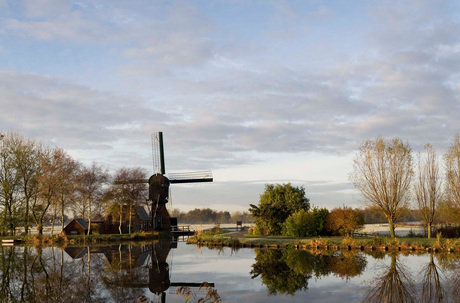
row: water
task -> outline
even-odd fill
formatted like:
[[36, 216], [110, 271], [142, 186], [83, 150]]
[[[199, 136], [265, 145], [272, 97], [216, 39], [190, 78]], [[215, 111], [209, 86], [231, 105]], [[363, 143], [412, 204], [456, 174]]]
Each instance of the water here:
[[0, 247], [0, 266], [2, 276], [0, 286], [0, 302], [101, 302], [187, 302], [196, 302], [202, 298], [211, 302], [220, 299], [224, 302], [440, 302], [460, 302], [460, 254], [408, 254], [376, 252], [370, 254], [362, 252], [330, 252], [320, 253], [301, 250], [249, 249], [233, 250], [229, 248], [211, 249], [198, 247], [193, 245], [164, 243], [145, 243], [124, 245], [81, 247], [35, 249], [30, 247]]

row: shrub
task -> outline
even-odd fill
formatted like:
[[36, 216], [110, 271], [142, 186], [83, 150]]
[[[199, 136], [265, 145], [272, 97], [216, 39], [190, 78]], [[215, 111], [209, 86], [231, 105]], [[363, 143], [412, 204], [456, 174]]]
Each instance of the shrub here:
[[296, 237], [314, 237], [320, 235], [325, 235], [325, 230], [324, 225], [326, 217], [329, 213], [327, 209], [323, 208], [321, 209], [316, 207], [308, 211], [303, 209], [294, 213], [290, 215], [282, 226], [282, 231], [283, 235], [287, 236]]
[[328, 215], [326, 219], [326, 228], [331, 231], [333, 235], [350, 236], [357, 230], [364, 226], [364, 219], [361, 213], [357, 210], [344, 206], [343, 208], [336, 208], [331, 211]]
[[443, 225], [441, 226], [436, 228], [434, 231], [435, 234], [440, 233], [441, 233], [444, 238], [460, 238], [460, 226], [456, 225]]

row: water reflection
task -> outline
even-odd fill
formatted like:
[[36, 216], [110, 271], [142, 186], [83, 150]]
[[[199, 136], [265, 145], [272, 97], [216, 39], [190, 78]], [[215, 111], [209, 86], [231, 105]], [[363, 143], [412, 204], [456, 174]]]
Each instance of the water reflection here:
[[69, 247], [62, 250], [57, 248], [37, 249], [29, 247], [6, 247], [0, 246], [0, 266], [2, 274], [0, 286], [0, 302], [107, 302], [151, 302], [148, 296], [148, 291], [154, 295], [155, 302], [166, 302], [166, 289], [174, 286], [187, 300], [187, 295], [196, 295], [191, 289], [203, 287], [204, 294], [218, 302], [220, 298], [212, 283], [192, 282], [184, 283], [170, 282], [169, 265], [167, 261], [170, 249], [174, 245], [169, 242], [159, 242], [140, 246], [130, 245], [123, 245], [92, 247]]
[[399, 262], [397, 254], [391, 254], [391, 264], [388, 266], [384, 266], [383, 272], [377, 275], [374, 286], [363, 301], [364, 302], [416, 302], [414, 297], [415, 291], [414, 282], [410, 274], [407, 270], [404, 265]]
[[251, 274], [253, 279], [259, 277], [266, 286], [270, 295], [281, 294], [288, 294], [292, 295], [299, 290], [308, 290], [308, 280], [313, 277], [319, 278], [333, 274], [342, 278], [348, 279], [362, 273], [366, 266], [367, 262], [363, 255], [353, 252], [339, 252], [315, 254], [311, 252], [302, 250], [280, 250], [256, 249], [256, 262], [252, 267]]
[[[251, 289], [247, 289], [236, 298], [233, 291], [239, 287], [234, 281], [222, 286], [232, 276], [226, 273], [220, 277], [211, 267], [223, 266], [229, 261], [239, 261], [238, 252], [225, 248], [218, 252], [205, 249], [198, 251], [189, 245], [187, 254], [182, 253], [181, 257], [196, 259], [202, 254], [202, 261], [184, 261], [178, 271], [191, 273], [187, 275], [178, 275], [172, 269], [171, 249], [175, 246], [167, 241], [140, 245], [121, 245], [90, 247], [78, 247], [37, 249], [29, 247], [0, 247], [0, 269], [2, 273], [0, 284], [0, 302], [191, 302], [204, 301], [208, 302], [233, 301], [267, 301], [276, 295], [288, 295], [283, 301], [308, 299], [314, 301], [318, 292], [320, 281], [324, 281], [323, 285], [337, 285], [341, 281], [350, 287], [356, 295], [347, 302], [460, 302], [460, 256], [456, 254], [435, 254], [409, 257], [396, 253], [373, 252], [369, 254], [364, 252], [340, 251], [322, 253], [290, 249], [265, 249], [245, 250], [241, 253], [248, 261], [247, 267], [236, 274], [238, 279], [263, 282], [262, 291], [250, 294]], [[219, 294], [213, 282], [204, 284], [202, 280], [215, 280], [219, 281]], [[217, 263], [208, 264], [210, 255]], [[175, 274], [184, 282], [179, 282], [173, 278]], [[200, 268], [210, 268], [193, 275]]]

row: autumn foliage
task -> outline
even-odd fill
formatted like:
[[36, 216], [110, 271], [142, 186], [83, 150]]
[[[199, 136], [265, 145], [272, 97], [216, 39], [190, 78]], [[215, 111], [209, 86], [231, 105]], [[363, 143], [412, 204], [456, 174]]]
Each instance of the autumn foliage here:
[[326, 218], [326, 222], [325, 227], [335, 235], [350, 236], [357, 230], [364, 226], [364, 219], [360, 212], [351, 208], [345, 206], [341, 208], [336, 208], [331, 211]]

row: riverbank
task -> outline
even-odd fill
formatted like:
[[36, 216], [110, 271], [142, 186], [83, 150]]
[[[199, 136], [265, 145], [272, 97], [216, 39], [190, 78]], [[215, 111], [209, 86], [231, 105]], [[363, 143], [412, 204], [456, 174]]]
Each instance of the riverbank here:
[[[51, 236], [40, 236], [36, 235], [32, 236], [10, 236], [1, 237], [2, 244], [4, 240], [10, 240], [16, 244], [24, 244], [36, 247], [56, 246], [60, 247], [64, 247], [68, 245], [79, 244], [77, 245], [102, 244], [115, 244], [128, 241], [139, 241], [158, 240], [164, 237], [166, 238], [169, 235], [153, 231], [155, 232], [138, 232], [130, 234], [102, 234], [80, 235], [65, 235], [63, 234]], [[6, 241], [3, 243], [12, 243]]]
[[225, 246], [239, 248], [243, 248], [247, 247], [252, 248], [258, 247], [263, 248], [278, 248], [293, 247], [297, 249], [339, 250], [364, 250], [403, 251], [436, 251], [460, 253], [460, 239], [445, 239], [440, 237], [430, 239], [415, 237], [416, 238], [402, 237], [395, 238], [383, 237], [356, 237], [350, 238], [336, 237], [314, 238], [294, 238], [275, 236], [256, 236], [248, 235], [247, 232], [224, 233], [208, 232], [201, 232], [187, 239], [187, 244], [195, 244], [201, 246]]

